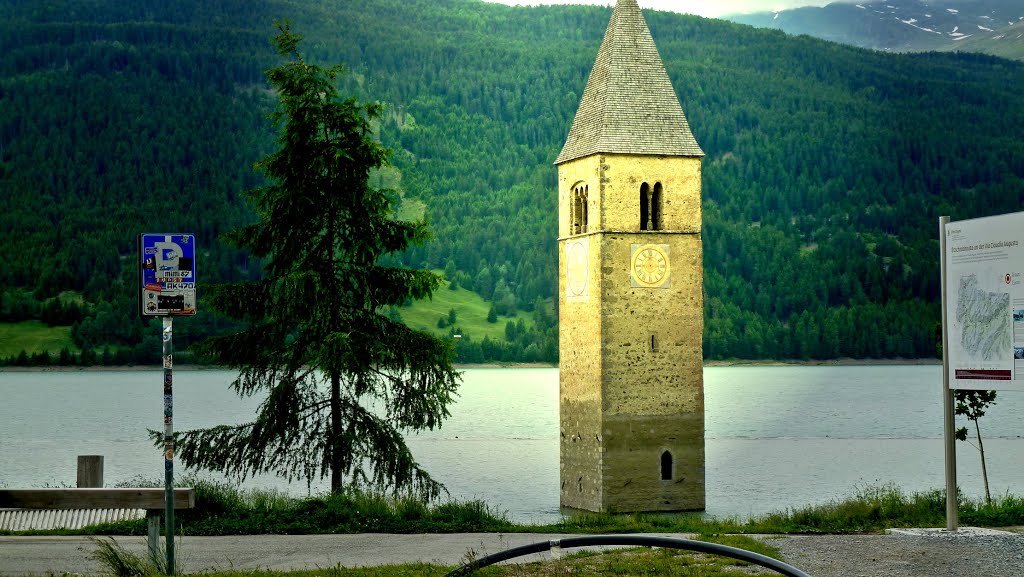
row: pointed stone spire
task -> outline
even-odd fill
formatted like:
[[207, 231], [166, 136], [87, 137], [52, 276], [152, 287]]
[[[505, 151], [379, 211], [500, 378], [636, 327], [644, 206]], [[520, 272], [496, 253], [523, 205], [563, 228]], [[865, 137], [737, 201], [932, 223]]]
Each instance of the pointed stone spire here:
[[559, 164], [596, 153], [612, 153], [645, 155], [703, 157], [703, 152], [692, 135], [683, 111], [636, 0], [618, 0], [564, 147], [554, 164]]

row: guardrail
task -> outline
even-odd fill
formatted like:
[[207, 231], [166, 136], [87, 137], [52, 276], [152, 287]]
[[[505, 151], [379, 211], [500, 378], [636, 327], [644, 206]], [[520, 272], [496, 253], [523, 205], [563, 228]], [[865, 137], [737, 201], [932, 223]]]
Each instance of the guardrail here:
[[[7, 521], [16, 530], [47, 529], [68, 527], [72, 528], [99, 523], [138, 519], [140, 511], [144, 511], [147, 522], [149, 551], [153, 556], [159, 556], [160, 515], [166, 511], [165, 502], [166, 492], [164, 488], [103, 488], [103, 456], [78, 456], [78, 488], [52, 488], [12, 489], [0, 488], [0, 509], [9, 509], [0, 513], [0, 521]], [[174, 510], [190, 509], [195, 507], [195, 494], [192, 488], [175, 488], [174, 493]]]

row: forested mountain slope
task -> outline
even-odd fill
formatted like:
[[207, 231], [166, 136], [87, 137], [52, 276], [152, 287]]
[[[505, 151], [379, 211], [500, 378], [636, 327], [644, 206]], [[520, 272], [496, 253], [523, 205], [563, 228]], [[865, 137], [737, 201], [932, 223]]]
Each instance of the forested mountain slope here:
[[[290, 18], [312, 61], [347, 65], [346, 90], [390, 107], [379, 135], [394, 150], [394, 170], [380, 174], [380, 183], [400, 189], [406, 211], [425, 206], [435, 239], [405, 255], [408, 264], [445, 269], [451, 279], [491, 300], [498, 312], [538, 309], [532, 328], [506, 331], [509, 340], [484, 346], [470, 335], [459, 342], [463, 360], [551, 360], [558, 347], [550, 304], [556, 290], [556, 154], [563, 143], [611, 12], [603, 7], [511, 7], [470, 0], [225, 0], [49, 2], [0, 1], [0, 187], [1, 321], [35, 316], [76, 325], [72, 335], [86, 349], [111, 344], [148, 351], [150, 331], [134, 318], [134, 238], [139, 231], [194, 231], [205, 251], [198, 260], [201, 283], [255, 275], [258, 265], [218, 244], [216, 235], [250, 218], [238, 192], [259, 182], [250, 165], [273, 146], [273, 130], [265, 115], [274, 104], [261, 75], [274, 61], [269, 42], [273, 18]], [[948, 213], [955, 219], [1019, 210], [1024, 196], [1024, 146], [1014, 130], [1024, 122], [1024, 67], [998, 58], [963, 55], [887, 55], [715, 20], [649, 11], [646, 17], [705, 158], [706, 356], [751, 358], [914, 357], [934, 355], [934, 328], [939, 316], [937, 216]], [[221, 329], [216, 320], [202, 314], [181, 324], [185, 339]]]

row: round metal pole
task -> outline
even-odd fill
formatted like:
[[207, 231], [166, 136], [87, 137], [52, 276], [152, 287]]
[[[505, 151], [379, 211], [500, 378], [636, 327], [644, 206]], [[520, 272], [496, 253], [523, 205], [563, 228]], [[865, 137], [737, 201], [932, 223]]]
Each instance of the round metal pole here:
[[165, 511], [166, 567], [167, 575], [175, 576], [174, 527], [174, 495], [173, 464], [174, 450], [173, 425], [173, 397], [172, 374], [173, 366], [172, 317], [166, 315], [163, 319], [163, 330], [162, 334], [163, 348], [164, 415], [164, 435], [165, 493]]
[[942, 385], [944, 424], [945, 477], [946, 481], [946, 514], [948, 531], [958, 531], [958, 514], [956, 468], [956, 451], [954, 431], [954, 392], [949, 386], [949, 349], [947, 303], [946, 240], [945, 228], [949, 221], [949, 216], [941, 216], [939, 220], [941, 293], [943, 362]]

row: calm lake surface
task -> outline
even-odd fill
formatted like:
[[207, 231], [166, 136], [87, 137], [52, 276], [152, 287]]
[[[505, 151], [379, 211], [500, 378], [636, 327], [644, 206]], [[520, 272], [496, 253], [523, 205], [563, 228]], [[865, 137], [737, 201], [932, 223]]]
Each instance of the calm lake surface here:
[[[826, 502], [851, 495], [860, 488], [892, 483], [909, 492], [944, 488], [940, 366], [861, 366], [821, 367], [785, 366], [781, 367], [715, 367], [705, 368], [707, 513], [743, 516]], [[0, 372], [0, 487], [74, 486], [77, 455], [104, 454], [106, 484], [141, 477], [163, 482], [163, 455], [146, 440], [146, 429], [162, 429], [162, 376], [160, 371]], [[550, 521], [558, 518], [558, 369], [466, 369], [459, 397], [442, 429], [407, 438], [419, 462], [448, 488], [453, 498], [481, 499], [519, 521]], [[234, 375], [226, 371], [174, 371], [175, 430], [250, 420], [258, 402], [239, 398], [227, 388]], [[982, 421], [992, 495], [1024, 493], [1024, 393], [1005, 391]], [[958, 443], [958, 482], [962, 490], [975, 497], [983, 492], [977, 450], [965, 443]], [[324, 485], [286, 484], [273, 476], [248, 481], [246, 487], [278, 487], [298, 496], [323, 490]], [[176, 462], [176, 476], [185, 472]]]

